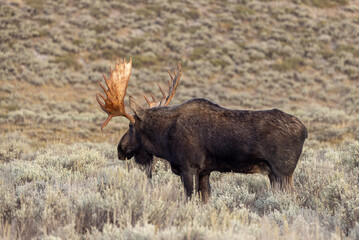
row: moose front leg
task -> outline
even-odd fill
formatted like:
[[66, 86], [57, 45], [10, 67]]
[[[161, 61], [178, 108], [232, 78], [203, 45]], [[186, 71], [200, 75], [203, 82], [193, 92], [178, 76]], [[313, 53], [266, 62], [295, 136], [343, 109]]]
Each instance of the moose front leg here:
[[142, 148], [135, 154], [134, 159], [135, 157], [135, 162], [142, 166], [143, 166], [143, 170], [144, 170], [148, 178], [151, 179], [152, 177], [152, 171], [153, 167], [155, 164], [155, 162], [152, 155], [148, 153]]
[[152, 177], [152, 173], [153, 165], [155, 165], [155, 163], [153, 162], [148, 162], [150, 163], [146, 163], [144, 166], [144, 170], [146, 174], [148, 179], [151, 179]]
[[181, 174], [181, 178], [184, 185], [185, 190], [187, 197], [187, 198], [191, 198], [192, 195], [194, 191], [198, 192], [199, 188], [199, 178], [196, 170], [195, 169], [191, 169], [187, 171], [185, 171]]
[[208, 174], [204, 174], [206, 175], [200, 175], [199, 178], [199, 191], [201, 195], [202, 199], [202, 200], [204, 203], [208, 203], [210, 196], [211, 189], [210, 185], [209, 180], [210, 175]]

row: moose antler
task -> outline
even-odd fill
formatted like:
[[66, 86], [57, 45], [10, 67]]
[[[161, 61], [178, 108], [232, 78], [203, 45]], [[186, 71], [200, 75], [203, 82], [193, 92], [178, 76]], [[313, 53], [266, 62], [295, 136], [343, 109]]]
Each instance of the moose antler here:
[[[108, 90], [103, 86], [100, 81], [98, 81], [101, 87], [107, 96], [107, 100], [101, 93], [97, 93], [96, 98], [102, 110], [106, 112], [108, 116], [105, 122], [101, 126], [101, 131], [113, 117], [118, 116], [123, 116], [127, 118], [130, 122], [134, 123], [134, 117], [130, 115], [125, 111], [124, 100], [131, 72], [132, 64], [132, 60], [130, 57], [130, 60], [127, 64], [125, 58], [122, 63], [116, 61], [115, 69], [113, 71], [110, 66], [110, 79], [107, 79], [103, 73], [103, 79], [104, 77]], [[103, 99], [105, 103], [100, 100], [99, 95]]]
[[177, 74], [175, 70], [174, 73], [174, 78], [170, 71], [167, 72], [169, 73], [171, 80], [172, 81], [168, 80], [169, 88], [168, 96], [166, 98], [166, 95], [161, 87], [157, 82], [157, 84], [162, 94], [162, 98], [163, 97], [158, 103], [152, 93], [151, 94], [152, 102], [148, 100], [146, 96], [144, 96], [144, 97], [148, 104], [150, 108], [163, 106], [167, 106], [169, 104], [173, 97], [176, 91], [176, 89], [180, 80], [181, 74], [181, 64], [182, 63], [178, 62], [177, 70]]

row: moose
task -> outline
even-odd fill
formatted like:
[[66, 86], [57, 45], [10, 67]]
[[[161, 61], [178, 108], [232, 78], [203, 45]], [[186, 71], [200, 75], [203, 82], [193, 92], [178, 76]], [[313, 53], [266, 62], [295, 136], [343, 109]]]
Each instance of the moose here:
[[295, 117], [276, 109], [261, 111], [233, 110], [224, 108], [205, 99], [192, 99], [175, 106], [168, 106], [176, 91], [181, 75], [181, 66], [179, 62], [173, 77], [170, 71], [169, 91], [167, 96], [159, 85], [163, 98], [158, 102], [152, 94], [152, 101], [145, 98], [150, 108], [145, 108], [139, 105], [133, 97], [129, 97], [130, 107], [135, 115], [127, 113], [124, 105], [124, 101], [132, 66], [132, 59], [127, 63], [125, 58], [122, 62], [116, 63], [115, 69], [110, 71], [110, 78], [104, 77], [107, 87], [106, 89], [99, 80], [99, 83], [108, 98], [99, 93], [95, 96], [100, 106], [108, 115], [106, 120], [101, 126], [102, 130], [114, 116], [125, 116], [129, 121], [129, 128], [118, 144], [118, 159], [123, 160], [134, 158], [137, 163], [145, 165], [150, 172], [154, 155], [169, 162], [173, 172], [181, 177], [187, 197], [198, 191], [204, 203], [208, 202], [210, 195], [210, 186], [209, 179], [212, 171], [245, 173], [249, 174], [258, 173], [269, 176], [271, 188], [290, 192], [294, 190], [293, 179], [293, 174], [301, 154], [304, 142], [308, 135], [305, 126]]

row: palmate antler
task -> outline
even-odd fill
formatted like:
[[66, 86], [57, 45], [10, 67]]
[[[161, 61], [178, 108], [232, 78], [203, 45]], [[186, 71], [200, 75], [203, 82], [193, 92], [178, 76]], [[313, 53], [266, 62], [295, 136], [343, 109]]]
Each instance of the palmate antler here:
[[[127, 118], [130, 122], [134, 123], [134, 117], [129, 114], [125, 111], [124, 100], [131, 72], [132, 64], [132, 60], [130, 57], [130, 60], [127, 64], [125, 58], [122, 63], [116, 61], [116, 65], [114, 70], [110, 69], [110, 77], [108, 80], [103, 74], [108, 90], [103, 86], [99, 80], [99, 83], [106, 95], [107, 99], [100, 93], [96, 94], [96, 98], [102, 110], [106, 112], [108, 116], [105, 122], [101, 126], [101, 131], [113, 117], [118, 116], [123, 116]], [[99, 95], [103, 99], [105, 103], [99, 100]]]
[[[107, 98], [104, 97], [101, 93], [97, 93], [96, 98], [102, 110], [106, 112], [108, 116], [104, 123], [101, 126], [101, 131], [105, 127], [112, 118], [118, 116], [123, 116], [127, 118], [130, 122], [134, 123], [135, 121], [134, 117], [126, 112], [124, 104], [124, 99], [126, 92], [131, 72], [132, 66], [132, 60], [130, 57], [130, 61], [127, 64], [125, 58], [122, 63], [116, 61], [115, 69], [113, 71], [110, 67], [110, 79], [106, 78], [104, 74], [103, 76], [107, 85], [107, 89], [99, 82], [101, 87], [105, 93]], [[181, 65], [179, 61], [178, 63], [177, 74], [175, 70], [174, 73], [175, 77], [174, 78], [169, 70], [169, 74], [172, 80], [169, 83], [169, 92], [167, 98], [162, 88], [158, 85], [162, 94], [163, 98], [161, 101], [157, 102], [152, 94], [151, 95], [154, 102], [150, 102], [145, 96], [145, 98], [151, 109], [152, 107], [167, 106], [170, 102], [174, 95], [181, 76]], [[104, 103], [100, 100], [100, 96], [103, 99]]]
[[169, 104], [173, 97], [176, 91], [176, 89], [180, 80], [181, 74], [181, 64], [182, 63], [178, 62], [177, 70], [177, 74], [175, 70], [174, 73], [174, 78], [170, 71], [167, 72], [169, 73], [171, 80], [172, 81], [168, 80], [169, 88], [168, 94], [167, 98], [166, 95], [161, 87], [157, 82], [157, 84], [162, 94], [162, 98], [163, 97], [160, 101], [156, 101], [156, 100], [152, 93], [151, 94], [152, 101], [150, 101], [145, 95], [144, 97], [150, 108], [163, 106], [167, 106]]

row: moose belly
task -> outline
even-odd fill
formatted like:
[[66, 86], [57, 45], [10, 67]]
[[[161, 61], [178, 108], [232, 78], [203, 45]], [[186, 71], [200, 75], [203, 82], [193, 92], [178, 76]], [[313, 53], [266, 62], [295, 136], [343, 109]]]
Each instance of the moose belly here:
[[261, 160], [254, 160], [240, 161], [236, 161], [232, 159], [227, 159], [223, 161], [221, 161], [216, 164], [216, 168], [215, 171], [226, 172], [233, 172], [249, 174], [259, 173], [264, 175], [268, 175], [271, 171], [270, 167], [268, 165], [265, 161]]

